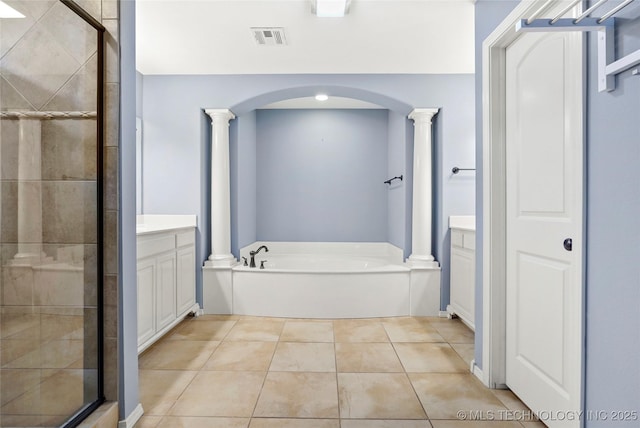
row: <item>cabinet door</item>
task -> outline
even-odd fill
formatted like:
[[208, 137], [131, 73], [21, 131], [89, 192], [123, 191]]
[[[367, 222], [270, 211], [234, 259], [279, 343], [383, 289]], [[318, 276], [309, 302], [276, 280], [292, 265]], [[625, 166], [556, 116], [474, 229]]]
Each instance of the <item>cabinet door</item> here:
[[170, 253], [157, 258], [156, 305], [157, 303], [156, 326], [156, 332], [160, 330], [176, 319], [175, 305], [176, 293], [176, 258], [175, 253]]
[[192, 246], [178, 250], [177, 255], [177, 314], [182, 315], [192, 307], [195, 303], [195, 290], [196, 286], [195, 281], [195, 248]]
[[155, 333], [155, 298], [154, 287], [156, 272], [156, 268], [155, 259], [148, 259], [137, 262], [137, 304], [138, 312], [137, 316], [138, 324], [138, 346], [150, 339]]

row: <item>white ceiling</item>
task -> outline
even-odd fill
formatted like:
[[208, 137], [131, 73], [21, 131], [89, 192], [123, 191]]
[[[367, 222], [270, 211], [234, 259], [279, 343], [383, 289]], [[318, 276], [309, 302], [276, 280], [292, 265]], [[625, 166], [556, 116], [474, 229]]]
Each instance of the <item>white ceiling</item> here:
[[[136, 29], [137, 69], [144, 74], [308, 74], [343, 73], [347, 74], [390, 73], [414, 73], [437, 74], [474, 72], [474, 0], [352, 0], [349, 14], [342, 18], [319, 18], [311, 14], [311, 0], [136, 0]], [[249, 27], [284, 27], [288, 46], [258, 46]]]

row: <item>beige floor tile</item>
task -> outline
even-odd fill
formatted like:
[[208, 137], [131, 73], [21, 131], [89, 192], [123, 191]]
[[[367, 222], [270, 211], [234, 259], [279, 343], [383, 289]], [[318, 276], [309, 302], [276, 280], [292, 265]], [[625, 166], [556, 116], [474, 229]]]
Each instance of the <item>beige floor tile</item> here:
[[451, 347], [446, 343], [394, 343], [394, 347], [406, 372], [413, 372], [464, 373], [469, 371], [468, 366]]
[[228, 334], [225, 340], [232, 341], [278, 341], [284, 325], [284, 320], [265, 319], [255, 318], [247, 319], [243, 318], [238, 321], [237, 322]]
[[404, 370], [395, 351], [390, 343], [336, 343], [336, 356], [337, 368], [339, 372], [403, 372]]
[[220, 342], [216, 341], [163, 340], [157, 343], [145, 352], [139, 359], [139, 367], [142, 369], [158, 369], [181, 370], [198, 370], [206, 363]]
[[527, 406], [510, 390], [506, 389], [494, 389], [490, 391], [509, 409], [512, 410], [529, 410]]
[[505, 411], [506, 407], [485, 387], [471, 374], [439, 373], [417, 374], [411, 373], [409, 377], [420, 400], [430, 419], [459, 419], [459, 412], [482, 411], [490, 411], [494, 412]]
[[259, 371], [264, 372], [268, 371], [276, 346], [277, 342], [222, 342], [216, 349], [213, 354], [203, 367], [202, 370], [241, 371]]
[[269, 371], [288, 371], [311, 372], [336, 372], [334, 345], [333, 343], [308, 343], [286, 342], [279, 342], [271, 363]]
[[157, 427], [158, 428], [247, 428], [250, 420], [249, 418], [227, 418], [205, 417], [187, 417], [165, 416]]
[[389, 338], [380, 321], [376, 320], [334, 320], [334, 333], [336, 342], [388, 342]]
[[206, 320], [202, 320], [199, 318], [185, 321], [172, 332], [166, 339], [169, 340], [186, 340], [209, 341], [209, 340], [222, 341], [234, 325], [237, 321]]
[[521, 422], [538, 422], [539, 420], [527, 406], [510, 390], [500, 390], [494, 389], [490, 391], [499, 399], [499, 401], [503, 404], [511, 411], [505, 420], [517, 420]]
[[406, 375], [398, 373], [338, 373], [338, 379], [341, 418], [358, 419], [426, 419], [426, 416], [420, 404]]
[[140, 401], [144, 409], [145, 415], [166, 415], [172, 406], [196, 375], [197, 371], [169, 370], [139, 370], [139, 391]]
[[463, 343], [474, 344], [474, 332], [472, 331], [458, 319], [454, 319], [450, 320], [446, 320], [430, 323], [444, 339], [446, 341], [451, 344], [456, 343]]
[[432, 420], [431, 422], [434, 428], [522, 428], [517, 422], [509, 421], [511, 422], [503, 421], [468, 421], [446, 420]]
[[451, 344], [451, 346], [465, 362], [470, 367], [471, 362], [475, 357], [475, 344], [457, 343]]
[[[142, 416], [134, 426], [134, 428], [156, 428], [162, 419], [162, 416]], [[143, 407], [146, 413], [147, 409]]]
[[521, 425], [525, 428], [546, 428], [546, 424], [545, 426], [542, 422], [537, 421], [535, 422], [521, 422]]
[[253, 418], [248, 428], [340, 428], [340, 424], [339, 420], [335, 419], [289, 419], [267, 418]]
[[343, 419], [341, 422], [341, 428], [433, 428], [429, 421], [425, 420], [353, 420]]
[[238, 372], [200, 371], [172, 408], [170, 414], [174, 416], [210, 416], [233, 417], [250, 417], [254, 408], [264, 380], [265, 373], [257, 372]]
[[331, 373], [279, 372], [269, 372], [254, 412], [254, 417], [307, 418], [338, 418], [338, 403], [336, 379], [336, 375]]
[[280, 337], [280, 341], [293, 342], [334, 342], [333, 325], [333, 321], [286, 321], [284, 328]]
[[430, 323], [421, 319], [411, 318], [403, 318], [396, 320], [383, 322], [383, 325], [389, 337], [392, 342], [444, 342], [443, 338]]

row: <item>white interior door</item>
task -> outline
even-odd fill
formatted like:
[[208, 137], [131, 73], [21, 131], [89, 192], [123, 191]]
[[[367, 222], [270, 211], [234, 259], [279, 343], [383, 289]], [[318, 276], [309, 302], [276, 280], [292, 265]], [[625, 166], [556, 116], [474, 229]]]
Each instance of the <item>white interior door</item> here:
[[540, 412], [545, 423], [552, 427], [580, 427], [580, 420], [569, 420], [581, 407], [583, 293], [582, 288], [583, 140], [582, 33], [572, 32], [524, 34], [506, 49], [506, 151], [507, 241], [506, 376], [507, 384], [532, 410]]

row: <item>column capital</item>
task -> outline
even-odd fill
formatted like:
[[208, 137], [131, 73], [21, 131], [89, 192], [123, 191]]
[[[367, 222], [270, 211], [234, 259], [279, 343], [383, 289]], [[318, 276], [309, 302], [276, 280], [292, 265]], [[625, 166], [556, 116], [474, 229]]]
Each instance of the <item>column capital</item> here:
[[423, 122], [428, 121], [430, 124], [433, 116], [439, 112], [439, 108], [415, 108], [407, 117], [417, 123], [419, 121]]
[[216, 120], [217, 119], [221, 119], [227, 122], [236, 118], [236, 116], [228, 109], [204, 109], [205, 113], [211, 117], [212, 121]]

